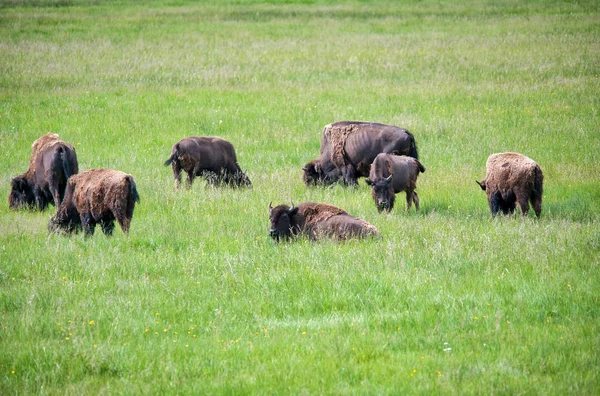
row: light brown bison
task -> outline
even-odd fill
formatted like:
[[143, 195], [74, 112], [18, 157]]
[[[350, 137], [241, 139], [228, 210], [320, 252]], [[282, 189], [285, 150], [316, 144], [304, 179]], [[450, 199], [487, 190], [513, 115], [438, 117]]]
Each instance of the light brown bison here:
[[133, 214], [135, 203], [140, 201], [134, 180], [132, 176], [121, 171], [101, 169], [93, 169], [71, 177], [68, 182], [65, 198], [55, 217], [51, 218], [49, 224], [50, 231], [61, 230], [68, 232], [75, 232], [82, 228], [87, 236], [93, 235], [97, 222], [101, 225], [102, 231], [107, 235], [112, 235], [115, 226], [114, 222], [115, 218], [124, 233], [128, 233]]
[[269, 203], [269, 210], [271, 226], [270, 231], [270, 236], [277, 241], [289, 239], [293, 236], [306, 235], [312, 240], [324, 238], [331, 238], [337, 240], [345, 240], [353, 238], [375, 237], [380, 235], [377, 229], [372, 225], [361, 219], [353, 217], [345, 211], [330, 204], [308, 202], [295, 206], [280, 205], [274, 208]]
[[165, 166], [172, 165], [176, 189], [180, 187], [182, 170], [187, 173], [186, 187], [190, 188], [196, 176], [202, 176], [211, 184], [225, 184], [238, 187], [251, 187], [251, 183], [246, 173], [242, 171], [237, 162], [236, 154], [233, 145], [226, 140], [219, 137], [209, 136], [191, 137], [182, 139], [172, 147], [172, 154], [164, 164]]
[[75, 150], [72, 146], [60, 140], [58, 134], [50, 133], [39, 137], [32, 145], [32, 153], [30, 158], [28, 170], [23, 174], [13, 178], [11, 182], [11, 191], [9, 195], [9, 207], [16, 210], [22, 207], [35, 207], [39, 210], [44, 210], [49, 204], [53, 204], [58, 209], [64, 197], [67, 181], [70, 176], [78, 173], [78, 163]]
[[324, 126], [319, 157], [303, 166], [303, 179], [306, 185], [324, 184], [326, 185], [341, 181], [348, 185], [356, 185], [358, 177], [367, 177], [371, 163], [379, 153], [392, 153], [400, 155], [408, 155], [418, 159], [417, 148], [414, 137], [408, 130], [399, 127], [375, 123], [355, 121], [342, 121]]
[[505, 214], [512, 214], [518, 204], [522, 215], [528, 215], [530, 201], [538, 218], [541, 213], [543, 186], [543, 173], [538, 164], [530, 158], [518, 153], [507, 152], [489, 155], [486, 165], [486, 177], [482, 182], [476, 181], [486, 193], [491, 213], [494, 217], [500, 210]]
[[413, 202], [417, 211], [419, 208], [419, 200], [416, 190], [416, 184], [419, 173], [425, 172], [424, 166], [416, 159], [412, 157], [391, 155], [382, 153], [377, 156], [371, 166], [369, 177], [366, 182], [372, 188], [372, 196], [379, 212], [385, 210], [389, 212], [393, 209], [395, 200], [395, 194], [401, 192], [406, 192], [406, 210], [410, 209]]

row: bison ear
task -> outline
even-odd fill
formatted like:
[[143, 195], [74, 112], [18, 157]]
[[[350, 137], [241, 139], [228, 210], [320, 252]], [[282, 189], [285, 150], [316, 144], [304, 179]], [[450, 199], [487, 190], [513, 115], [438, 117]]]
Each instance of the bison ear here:
[[485, 180], [484, 182], [480, 182], [476, 180], [476, 183], [480, 186], [483, 191], [487, 190], [486, 189]]
[[367, 179], [365, 179], [366, 184], [370, 186], [373, 184], [372, 179], [371, 181], [368, 177]]

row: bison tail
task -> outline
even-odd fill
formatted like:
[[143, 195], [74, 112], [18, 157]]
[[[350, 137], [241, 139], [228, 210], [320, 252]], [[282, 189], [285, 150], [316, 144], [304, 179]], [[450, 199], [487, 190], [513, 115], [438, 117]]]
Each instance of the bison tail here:
[[417, 165], [420, 172], [423, 173], [427, 170], [426, 169], [420, 162], [421, 161], [416, 160]]
[[175, 159], [178, 155], [178, 145], [175, 145], [173, 148], [171, 156], [170, 156], [164, 164], [164, 166], [169, 166]]
[[534, 195], [538, 198], [542, 197], [543, 189], [543, 175], [541, 170], [539, 166], [534, 167]]
[[406, 131], [409, 135], [411, 140], [409, 152], [409, 156], [410, 156], [418, 160], [418, 151], [415, 139], [413, 134], [407, 131]]
[[59, 147], [61, 161], [62, 163], [65, 180], [68, 180], [71, 175], [73, 174], [70, 169], [69, 162], [67, 157], [67, 153], [63, 147]]

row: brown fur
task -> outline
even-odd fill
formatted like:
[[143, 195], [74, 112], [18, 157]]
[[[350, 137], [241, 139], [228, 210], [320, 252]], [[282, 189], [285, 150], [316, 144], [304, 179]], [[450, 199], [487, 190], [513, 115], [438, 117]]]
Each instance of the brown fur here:
[[410, 132], [403, 128], [384, 124], [355, 121], [340, 121], [324, 126], [322, 135], [320, 153], [318, 158], [307, 163], [303, 168], [303, 180], [307, 185], [320, 184], [331, 184], [341, 180], [348, 185], [356, 185], [358, 177], [367, 177], [370, 165], [378, 153], [391, 153], [408, 155], [418, 159], [418, 153], [414, 137]]
[[9, 205], [11, 209], [17, 209], [21, 207], [35, 207], [39, 210], [44, 210], [48, 204], [53, 203], [57, 209], [63, 198], [68, 178], [73, 174], [78, 173], [78, 163], [74, 147], [61, 140], [57, 134], [49, 133], [35, 140], [32, 145], [32, 150], [27, 171], [11, 180], [11, 192], [9, 196]]
[[93, 169], [74, 176], [69, 179], [66, 196], [55, 217], [50, 220], [49, 226], [51, 230], [59, 228], [71, 232], [83, 228], [86, 236], [92, 235], [96, 224], [100, 222], [103, 232], [111, 236], [114, 227], [115, 218], [124, 233], [128, 233], [134, 210], [135, 202], [139, 202], [139, 196], [132, 176], [120, 171], [101, 169]]
[[416, 210], [419, 210], [419, 198], [416, 190], [415, 192], [418, 175], [426, 170], [418, 160], [411, 157], [405, 156], [399, 156], [381, 153], [376, 157], [371, 167], [369, 177], [366, 181], [371, 187], [372, 195], [377, 207], [380, 212], [384, 210], [389, 211], [393, 210], [395, 199], [395, 194], [402, 192], [406, 192], [406, 210], [409, 210], [414, 202]]
[[518, 153], [507, 152], [489, 155], [486, 165], [486, 178], [479, 185], [485, 190], [492, 215], [502, 211], [505, 215], [514, 212], [515, 205], [519, 206], [522, 215], [527, 215], [530, 201], [538, 218], [541, 213], [543, 186], [543, 173], [538, 164], [530, 158]]
[[311, 239], [331, 238], [337, 240], [345, 240], [353, 238], [380, 236], [378, 230], [372, 225], [361, 219], [349, 215], [346, 211], [329, 204], [308, 202], [292, 208], [286, 205], [280, 205], [275, 208], [270, 207], [271, 235], [275, 240], [285, 239], [302, 234], [306, 235]]

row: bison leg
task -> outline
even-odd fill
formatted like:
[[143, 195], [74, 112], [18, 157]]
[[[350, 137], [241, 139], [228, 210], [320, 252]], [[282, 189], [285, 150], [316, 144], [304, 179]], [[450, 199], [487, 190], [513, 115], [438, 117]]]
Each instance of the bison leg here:
[[181, 175], [182, 169], [177, 159], [175, 159], [172, 163], [172, 167], [175, 183], [175, 189], [179, 189], [180, 188], [181, 180]]
[[418, 195], [416, 191], [413, 191], [413, 201], [415, 205], [415, 207], [417, 211], [420, 209], [419, 203], [419, 199]]
[[92, 213], [83, 213], [81, 216], [81, 221], [82, 227], [84, 231], [84, 235], [86, 238], [93, 235], [95, 230], [96, 223], [93, 218], [91, 214]]
[[542, 197], [540, 195], [539, 197], [535, 196], [537, 197], [532, 197], [531, 200], [532, 205], [537, 218], [539, 218], [541, 214], [542, 201]]
[[344, 180], [345, 184], [349, 186], [356, 186], [358, 185], [355, 168], [351, 165], [345, 165], [341, 170]]
[[192, 185], [195, 177], [194, 171], [193, 170], [189, 172], [185, 172], [187, 173], [186, 183], [186, 187], [187, 189], [191, 188]]
[[102, 219], [100, 222], [101, 228], [104, 234], [108, 236], [112, 236], [115, 226], [114, 219]]
[[492, 194], [489, 197], [489, 204], [491, 215], [494, 216], [500, 211], [503, 204], [503, 201], [499, 192]]
[[37, 186], [34, 189], [35, 204], [39, 211], [44, 211], [48, 204], [48, 200], [46, 198], [45, 194], [42, 190], [42, 189]]
[[521, 215], [523, 216], [527, 216], [530, 208], [529, 201], [529, 199], [527, 198], [519, 197], [517, 201], [518, 203], [518, 205], [521, 211]]
[[406, 191], [406, 211], [409, 211], [412, 205], [413, 199], [413, 190], [410, 190], [410, 189]]

